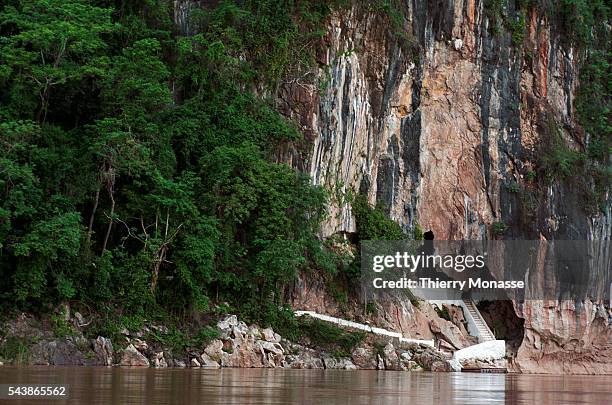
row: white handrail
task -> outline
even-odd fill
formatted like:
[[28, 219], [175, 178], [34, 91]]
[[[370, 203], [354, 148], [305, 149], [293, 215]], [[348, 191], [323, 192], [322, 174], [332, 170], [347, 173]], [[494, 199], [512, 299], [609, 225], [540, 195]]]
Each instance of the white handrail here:
[[317, 313], [313, 311], [295, 311], [295, 315], [298, 317], [305, 316], [309, 316], [324, 321], [336, 324], [341, 326], [364, 331], [378, 335], [385, 336], [398, 339], [400, 343], [411, 343], [422, 344], [434, 347], [434, 340], [425, 340], [409, 338], [405, 338], [401, 333], [391, 331], [384, 329], [339, 318]]

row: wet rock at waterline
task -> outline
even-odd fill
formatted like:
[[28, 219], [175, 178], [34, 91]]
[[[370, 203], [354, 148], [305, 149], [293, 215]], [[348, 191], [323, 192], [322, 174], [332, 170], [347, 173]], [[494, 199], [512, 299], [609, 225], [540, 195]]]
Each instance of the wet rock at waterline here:
[[425, 370], [440, 371], [450, 371], [445, 362], [450, 354], [439, 352], [430, 346], [413, 343], [400, 347], [375, 335], [369, 335], [348, 354], [337, 350], [329, 351], [288, 341], [270, 328], [261, 328], [256, 325], [248, 326], [233, 316], [226, 316], [218, 323], [223, 329], [218, 330], [220, 338], [211, 340], [200, 347], [188, 347], [186, 353], [179, 353], [158, 343], [169, 333], [167, 328], [156, 327], [156, 339], [148, 340], [152, 335], [144, 330], [153, 330], [150, 326], [140, 331], [126, 331], [118, 337], [116, 343], [103, 336], [88, 340], [79, 331], [75, 331], [76, 335], [63, 338], [54, 338], [46, 332], [36, 329], [34, 321], [26, 318], [8, 323], [8, 328], [16, 333], [25, 331], [34, 340], [40, 339], [29, 348], [28, 356], [24, 359], [27, 364], [52, 365], [115, 365], [129, 367], [182, 368], [186, 367], [216, 369], [223, 367], [252, 368], [333, 369], [351, 370], [368, 369], [411, 371]]
[[124, 366], [147, 367], [150, 365], [149, 360], [141, 353], [136, 348], [133, 344], [129, 344], [123, 352], [119, 365]]

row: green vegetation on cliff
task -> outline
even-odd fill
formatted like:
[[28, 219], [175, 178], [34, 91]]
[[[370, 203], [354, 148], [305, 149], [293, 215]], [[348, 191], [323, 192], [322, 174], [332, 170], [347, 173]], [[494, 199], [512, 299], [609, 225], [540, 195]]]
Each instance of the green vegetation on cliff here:
[[171, 313], [182, 317], [211, 308], [211, 302], [228, 303], [224, 310], [239, 310], [247, 318], [274, 321], [283, 302], [282, 289], [301, 269], [333, 266], [333, 259], [315, 236], [325, 212], [326, 193], [310, 184], [309, 179], [286, 165], [274, 162], [278, 144], [300, 141], [302, 135], [261, 96], [288, 74], [297, 74], [312, 63], [312, 46], [322, 34], [318, 29], [321, 19], [330, 12], [328, 1], [295, 2], [279, 0], [221, 1], [213, 8], [194, 11], [186, 25], [197, 34], [181, 33], [173, 19], [173, 1], [163, 0], [140, 2], [101, 0], [20, 0], [7, 2], [0, 12], [0, 293], [3, 308], [42, 311], [61, 302], [78, 301], [95, 310], [129, 314], [131, 318]]
[[565, 46], [578, 64], [579, 73], [575, 99], [573, 105], [579, 127], [570, 129], [572, 137], [576, 140], [571, 147], [561, 134], [560, 125], [549, 113], [544, 114], [540, 129], [542, 138], [536, 162], [546, 183], [566, 182], [583, 197], [584, 209], [588, 214], [595, 215], [603, 208], [606, 195], [612, 183], [612, 170], [610, 163], [612, 127], [610, 123], [610, 100], [612, 71], [610, 65], [610, 4], [603, 0], [562, 0], [555, 2], [544, 0], [484, 0], [484, 11], [494, 35], [500, 36], [507, 35], [515, 49], [523, 51], [526, 64], [532, 58], [538, 44], [526, 41], [527, 36], [526, 17], [534, 10], [545, 17], [552, 28], [550, 43]]
[[611, 38], [609, 26], [610, 9], [608, 4], [601, 0], [563, 0], [556, 12], [556, 17], [566, 37], [578, 54], [580, 74], [574, 103], [577, 121], [581, 127], [573, 129], [573, 136], [585, 147], [578, 150], [568, 147], [559, 132], [557, 123], [548, 123], [558, 128], [547, 131], [550, 135], [542, 157], [543, 169], [549, 179], [562, 180], [574, 185], [583, 197], [585, 210], [590, 214], [597, 214], [604, 209], [606, 196], [612, 184], [612, 171], [610, 156], [612, 149], [612, 127], [610, 123], [610, 101], [612, 77], [612, 70], [610, 64], [610, 52]]

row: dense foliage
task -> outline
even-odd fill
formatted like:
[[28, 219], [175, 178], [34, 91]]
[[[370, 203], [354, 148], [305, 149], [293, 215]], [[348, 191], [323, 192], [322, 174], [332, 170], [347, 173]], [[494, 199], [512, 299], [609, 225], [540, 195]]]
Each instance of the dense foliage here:
[[406, 239], [406, 235], [398, 223], [389, 218], [382, 206], [371, 207], [364, 195], [359, 195], [352, 204], [354, 213], [356, 219], [357, 235], [360, 240], [399, 240]]
[[282, 302], [281, 289], [301, 268], [320, 268], [330, 261], [315, 233], [325, 212], [326, 195], [303, 175], [272, 159], [278, 143], [298, 140], [301, 134], [262, 97], [280, 78], [309, 69], [312, 43], [320, 34], [315, 28], [330, 9], [325, 1], [295, 2], [283, 0], [222, 1], [213, 8], [198, 10], [182, 27], [173, 21], [173, 1], [10, 0], [0, 13], [0, 294], [2, 305], [39, 311], [50, 303], [77, 300], [99, 310], [113, 310], [141, 316], [157, 313], [189, 314], [192, 310], [210, 310], [211, 301], [223, 303], [251, 318], [274, 317]]

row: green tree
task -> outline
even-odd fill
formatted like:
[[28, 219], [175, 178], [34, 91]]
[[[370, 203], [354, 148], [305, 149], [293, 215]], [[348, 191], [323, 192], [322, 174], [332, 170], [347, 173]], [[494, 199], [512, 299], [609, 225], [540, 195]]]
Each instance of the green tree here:
[[111, 10], [92, 6], [89, 2], [81, 0], [21, 0], [16, 7], [7, 5], [0, 15], [0, 25], [4, 34], [0, 39], [2, 58], [0, 69], [0, 80], [12, 82], [11, 90], [8, 94], [8, 104], [18, 116], [33, 110], [37, 111], [36, 118], [39, 122], [45, 122], [52, 90], [57, 87], [72, 82], [82, 81], [88, 77], [102, 76], [109, 60], [104, 53], [107, 45], [102, 36], [115, 28], [111, 21]]

